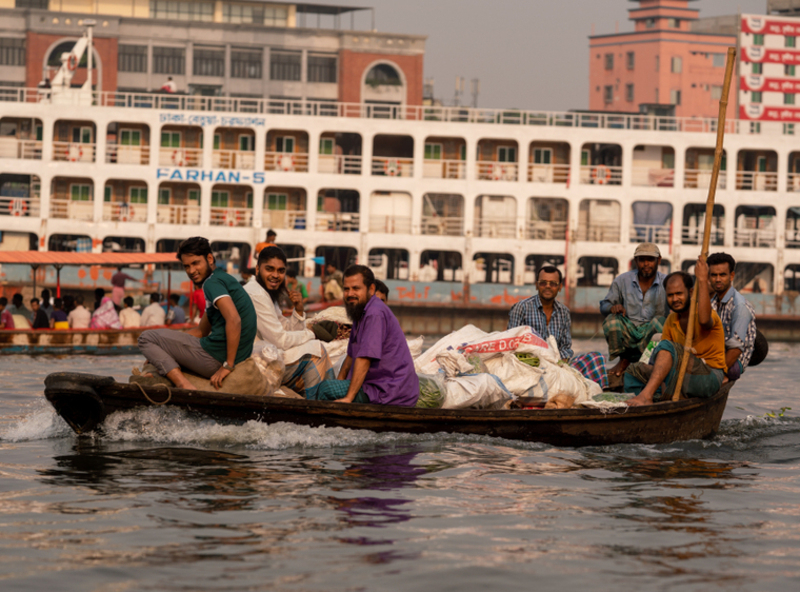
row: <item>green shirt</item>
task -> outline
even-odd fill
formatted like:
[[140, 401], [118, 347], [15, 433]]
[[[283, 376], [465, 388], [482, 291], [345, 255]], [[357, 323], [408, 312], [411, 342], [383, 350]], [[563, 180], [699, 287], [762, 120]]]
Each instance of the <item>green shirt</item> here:
[[206, 314], [211, 327], [210, 334], [200, 339], [202, 348], [221, 363], [226, 362], [227, 352], [226, 321], [215, 303], [222, 297], [231, 297], [241, 319], [241, 334], [235, 361], [235, 365], [242, 362], [251, 356], [257, 329], [257, 318], [251, 299], [237, 280], [220, 268], [215, 268], [211, 275], [205, 280], [202, 286], [206, 301]]

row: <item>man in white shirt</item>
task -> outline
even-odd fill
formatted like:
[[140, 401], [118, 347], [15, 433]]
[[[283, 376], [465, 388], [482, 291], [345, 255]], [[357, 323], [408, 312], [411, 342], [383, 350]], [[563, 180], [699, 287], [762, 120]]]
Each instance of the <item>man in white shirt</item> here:
[[69, 327], [72, 329], [88, 329], [91, 321], [91, 313], [83, 306], [84, 302], [84, 298], [83, 295], [78, 295], [75, 300], [76, 304], [76, 308], [71, 311], [68, 316]]
[[[282, 351], [286, 367], [282, 380], [282, 384], [303, 395], [305, 390], [318, 384], [323, 380], [334, 378], [333, 370], [324, 346], [305, 325], [305, 316], [302, 294], [298, 291], [288, 291], [288, 297], [295, 306], [290, 318], [284, 317], [278, 303], [281, 295], [286, 293], [285, 277], [286, 271], [286, 256], [279, 247], [264, 247], [259, 254], [256, 273], [244, 287], [253, 302], [257, 318], [257, 339], [270, 343]], [[254, 351], [259, 350], [257, 341]]]
[[160, 305], [160, 294], [156, 293], [150, 294], [150, 300], [151, 304], [142, 311], [140, 322], [140, 326], [144, 327], [165, 325], [165, 320], [166, 314], [164, 310]]
[[123, 299], [124, 307], [120, 312], [119, 317], [123, 328], [133, 328], [141, 326], [141, 318], [138, 312], [133, 309], [134, 301], [132, 297], [128, 296]]

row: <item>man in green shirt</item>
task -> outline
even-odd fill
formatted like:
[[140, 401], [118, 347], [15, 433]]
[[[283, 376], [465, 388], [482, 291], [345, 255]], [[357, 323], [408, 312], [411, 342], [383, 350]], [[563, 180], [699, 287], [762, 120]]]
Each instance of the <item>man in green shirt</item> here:
[[197, 328], [185, 333], [167, 329], [150, 330], [142, 333], [138, 341], [139, 348], [148, 361], [158, 369], [159, 374], [168, 378], [179, 388], [194, 389], [184, 375], [182, 369], [210, 379], [212, 385], [218, 389], [237, 364], [244, 361], [251, 355], [257, 327], [255, 310], [251, 300], [237, 280], [220, 268], [215, 268], [215, 261], [208, 240], [202, 237], [193, 237], [182, 242], [179, 247], [177, 257], [183, 265], [188, 276], [197, 287], [202, 286], [206, 303], [206, 312]]

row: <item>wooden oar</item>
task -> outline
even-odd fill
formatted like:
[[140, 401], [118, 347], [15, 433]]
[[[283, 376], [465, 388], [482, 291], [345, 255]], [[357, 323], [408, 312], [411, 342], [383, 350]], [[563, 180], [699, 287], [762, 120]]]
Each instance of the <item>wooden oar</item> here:
[[[718, 127], [714, 162], [707, 201], [703, 238], [702, 255], [707, 257], [709, 248], [709, 243], [715, 198], [723, 151], [723, 142], [730, 85], [733, 73], [736, 53], [736, 49], [731, 47], [727, 52], [727, 61], [722, 94], [719, 105]], [[689, 320], [687, 326], [684, 350], [675, 391], [673, 395], [673, 401], [679, 401], [691, 350], [694, 334], [695, 317], [697, 313], [698, 284], [696, 282], [691, 296]]]

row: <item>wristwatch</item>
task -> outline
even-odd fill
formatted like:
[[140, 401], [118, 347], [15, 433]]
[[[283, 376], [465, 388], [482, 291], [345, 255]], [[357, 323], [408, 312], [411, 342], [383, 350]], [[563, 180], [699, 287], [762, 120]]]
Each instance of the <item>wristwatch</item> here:
[[227, 360], [223, 363], [222, 367], [230, 372], [234, 371], [234, 367], [228, 364]]

